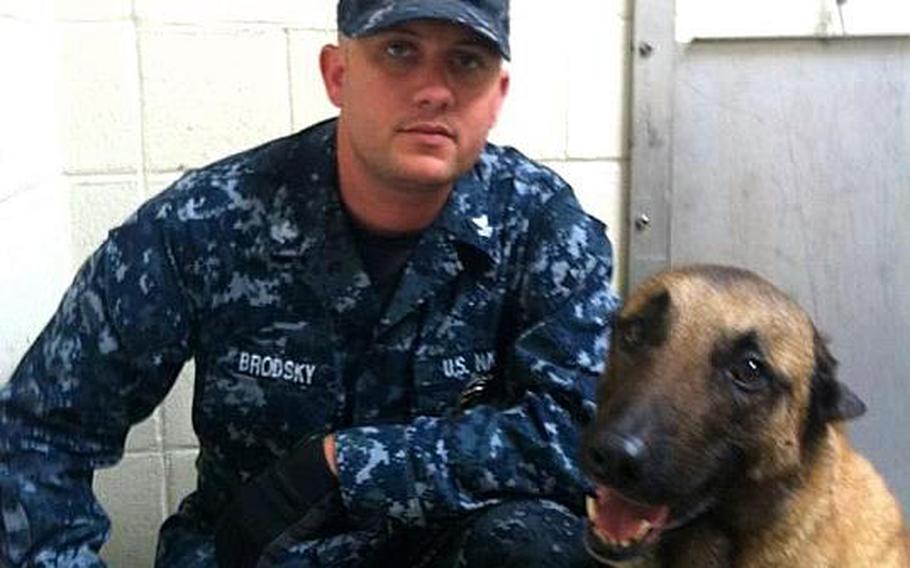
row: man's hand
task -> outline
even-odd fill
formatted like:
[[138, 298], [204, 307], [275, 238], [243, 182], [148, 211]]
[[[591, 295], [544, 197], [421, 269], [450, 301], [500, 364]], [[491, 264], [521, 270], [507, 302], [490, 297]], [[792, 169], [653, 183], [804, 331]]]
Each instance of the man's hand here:
[[266, 547], [292, 526], [301, 538], [322, 536], [339, 532], [344, 519], [344, 511], [338, 487], [334, 437], [330, 435], [321, 440], [314, 440], [298, 445], [263, 473], [239, 488], [218, 521], [215, 534], [216, 558], [220, 567], [238, 568], [255, 566]]
[[337, 478], [338, 474], [335, 449], [335, 439], [334, 434], [328, 434], [323, 440], [323, 449], [326, 462], [333, 475]]

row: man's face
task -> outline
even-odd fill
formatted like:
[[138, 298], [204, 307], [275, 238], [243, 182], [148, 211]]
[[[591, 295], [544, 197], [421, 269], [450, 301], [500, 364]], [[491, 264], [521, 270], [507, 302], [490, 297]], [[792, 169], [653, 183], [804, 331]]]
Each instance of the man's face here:
[[348, 153], [341, 160], [342, 166], [351, 165], [370, 181], [404, 189], [416, 188], [435, 189], [448, 185], [473, 166], [495, 121], [508, 87], [508, 75], [502, 67], [499, 54], [470, 30], [454, 24], [426, 20], [409, 22], [367, 37], [344, 41], [339, 48], [329, 47], [323, 51], [321, 65], [330, 100], [341, 109], [339, 125], [339, 153]]

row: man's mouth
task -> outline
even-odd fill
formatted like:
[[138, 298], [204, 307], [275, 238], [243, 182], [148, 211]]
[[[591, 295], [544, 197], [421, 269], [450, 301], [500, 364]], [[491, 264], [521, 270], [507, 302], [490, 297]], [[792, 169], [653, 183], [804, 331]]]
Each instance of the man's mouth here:
[[423, 136], [428, 138], [443, 137], [454, 140], [456, 136], [454, 130], [444, 124], [432, 122], [420, 122], [406, 125], [400, 129], [401, 132]]
[[647, 505], [628, 498], [615, 489], [599, 486], [594, 497], [588, 496], [586, 504], [589, 527], [586, 542], [589, 552], [596, 558], [606, 564], [622, 562], [643, 555], [659, 538], [661, 531], [666, 527], [670, 514], [670, 507], [666, 505]]

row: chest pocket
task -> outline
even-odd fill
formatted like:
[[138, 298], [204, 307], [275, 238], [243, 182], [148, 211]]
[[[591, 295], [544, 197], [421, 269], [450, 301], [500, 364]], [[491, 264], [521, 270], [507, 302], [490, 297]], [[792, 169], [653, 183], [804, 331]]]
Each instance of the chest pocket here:
[[452, 304], [447, 306], [436, 306], [425, 322], [415, 354], [414, 364], [415, 410], [418, 414], [436, 416], [471, 405], [504, 389], [497, 344], [506, 341], [501, 332], [502, 295], [491, 286], [479, 282], [469, 281], [460, 286]]
[[437, 416], [453, 409], [462, 409], [487, 400], [500, 390], [502, 377], [499, 376], [495, 350], [491, 347], [468, 350], [415, 361], [416, 408], [419, 414]]
[[336, 369], [331, 343], [331, 333], [322, 326], [304, 322], [288, 323], [275, 322], [233, 334], [222, 348], [210, 354], [199, 378], [203, 384], [197, 390], [194, 419], [201, 438], [206, 437], [229, 458], [233, 456], [245, 462], [262, 452], [261, 460], [267, 461], [278, 449], [286, 449], [301, 439], [315, 433], [333, 430], [339, 420], [344, 401], [344, 395]]

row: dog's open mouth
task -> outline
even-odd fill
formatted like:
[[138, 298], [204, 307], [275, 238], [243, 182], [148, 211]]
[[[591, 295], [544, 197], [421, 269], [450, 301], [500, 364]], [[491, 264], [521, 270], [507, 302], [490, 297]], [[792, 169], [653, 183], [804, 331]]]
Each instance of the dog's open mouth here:
[[653, 506], [640, 503], [626, 497], [616, 490], [604, 487], [596, 487], [596, 498], [588, 496], [586, 505], [589, 525], [585, 540], [589, 553], [603, 563], [610, 564], [620, 563], [643, 555], [658, 539], [661, 532], [666, 525], [670, 514], [670, 509], [668, 505]]

